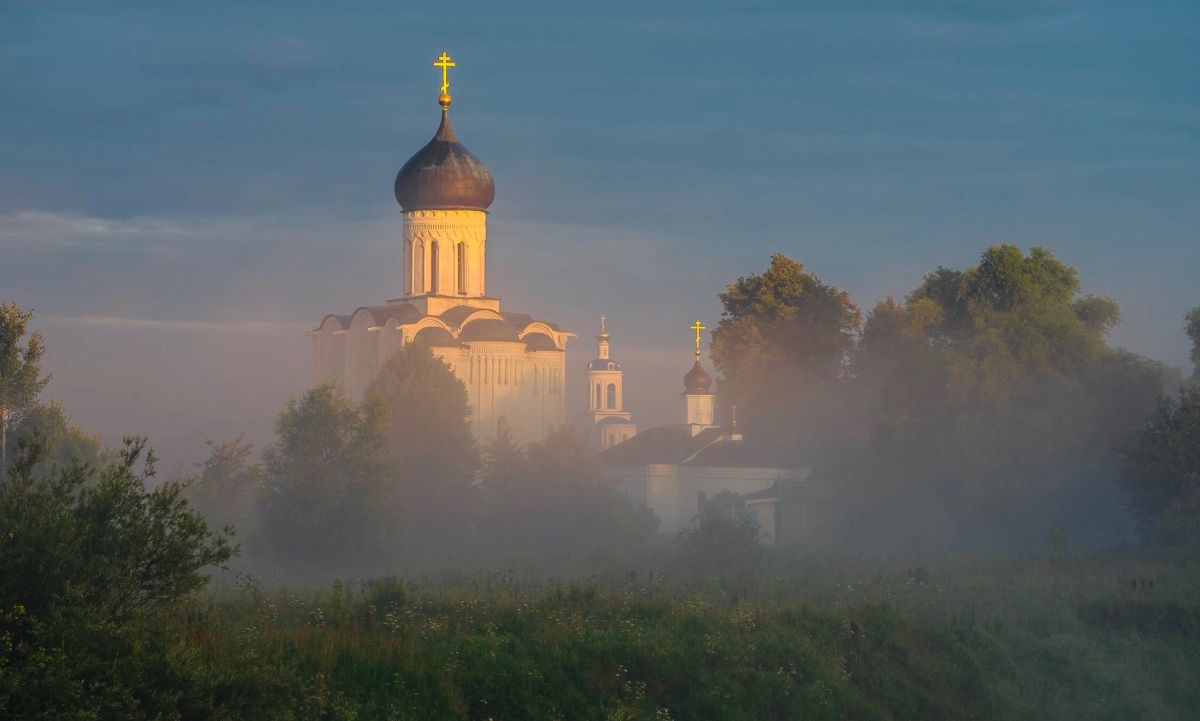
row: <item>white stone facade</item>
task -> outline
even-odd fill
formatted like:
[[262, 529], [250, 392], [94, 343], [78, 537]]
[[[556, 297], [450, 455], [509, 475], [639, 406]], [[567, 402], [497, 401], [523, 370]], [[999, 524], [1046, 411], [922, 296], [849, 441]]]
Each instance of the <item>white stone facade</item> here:
[[403, 246], [405, 295], [384, 305], [361, 307], [349, 315], [329, 315], [309, 334], [313, 342], [315, 383], [337, 381], [351, 397], [360, 397], [384, 361], [404, 344], [418, 340], [427, 343], [466, 386], [472, 411], [471, 424], [481, 443], [493, 437], [500, 419], [504, 418], [518, 444], [542, 440], [549, 431], [565, 423], [565, 359], [567, 342], [574, 334], [560, 330], [556, 325], [521, 314], [500, 311], [500, 300], [486, 296], [486, 212], [471, 210], [419, 210], [404, 212]]

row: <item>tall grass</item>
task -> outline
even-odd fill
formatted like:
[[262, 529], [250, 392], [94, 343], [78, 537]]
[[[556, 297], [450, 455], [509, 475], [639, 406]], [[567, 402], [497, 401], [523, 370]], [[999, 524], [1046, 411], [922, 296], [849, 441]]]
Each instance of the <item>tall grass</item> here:
[[488, 572], [297, 591], [244, 579], [240, 587], [196, 599], [175, 620], [182, 643], [229, 714], [243, 718], [402, 719], [1138, 719], [1192, 719], [1200, 705], [1200, 573], [1193, 564], [1111, 559], [924, 564], [810, 557], [775, 561], [752, 588], [731, 589], [715, 579], [648, 569], [558, 582], [514, 572]]

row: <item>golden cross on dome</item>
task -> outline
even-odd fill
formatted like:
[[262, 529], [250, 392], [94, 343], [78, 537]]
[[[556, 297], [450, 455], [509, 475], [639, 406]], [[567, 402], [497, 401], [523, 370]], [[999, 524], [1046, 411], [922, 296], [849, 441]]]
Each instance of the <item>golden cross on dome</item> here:
[[448, 72], [449, 68], [456, 67], [456, 64], [447, 52], [443, 51], [439, 57], [432, 65], [442, 69], [442, 78], [441, 93], [443, 96], [448, 95], [448, 89], [450, 85], [448, 78]]
[[695, 352], [696, 360], [699, 361], [701, 354], [701, 347], [702, 337], [701, 332], [707, 328], [698, 320], [689, 328], [695, 331]]
[[605, 323], [607, 319], [603, 313], [599, 318], [600, 324], [600, 331], [601, 335], [606, 335], [606, 330]]

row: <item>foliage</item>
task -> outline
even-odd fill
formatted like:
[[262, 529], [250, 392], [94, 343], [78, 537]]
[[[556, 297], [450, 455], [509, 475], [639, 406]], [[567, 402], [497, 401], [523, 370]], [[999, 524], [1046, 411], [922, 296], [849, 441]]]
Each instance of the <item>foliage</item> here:
[[[1044, 249], [1034, 248], [1027, 255], [1011, 244], [987, 248], [977, 265], [962, 271], [938, 268], [900, 305], [889, 299], [871, 310], [854, 358], [854, 382], [849, 402], [865, 435], [841, 450], [854, 474], [859, 498], [891, 517], [911, 519], [910, 530], [893, 521], [877, 526], [925, 543], [939, 536], [993, 546], [1035, 537], [1036, 529], [1069, 522], [1073, 535], [1090, 543], [1111, 542], [1121, 536], [1116, 493], [1117, 460], [1112, 449], [1150, 411], [1169, 378], [1162, 365], [1106, 346], [1105, 336], [1120, 316], [1112, 299], [1081, 295], [1076, 272]], [[897, 514], [896, 503], [912, 508]]]
[[26, 409], [14, 426], [8, 437], [8, 456], [12, 455], [19, 444], [33, 445], [35, 441], [40, 449], [39, 473], [47, 472], [51, 466], [67, 467], [74, 463], [96, 469], [112, 457], [104, 451], [99, 437], [91, 434], [73, 423], [62, 404], [53, 401], [45, 405], [39, 404]]
[[112, 622], [121, 622], [144, 609], [162, 606], [205, 585], [207, 577], [201, 572], [204, 567], [223, 564], [234, 553], [225, 535], [213, 533], [182, 497], [183, 485], [171, 480], [149, 490], [145, 484], [155, 476], [153, 452], [145, 452], [145, 439], [127, 439], [116, 460], [99, 471], [82, 466], [54, 467], [46, 474], [37, 474], [42, 452], [38, 446], [22, 444], [14, 457], [6, 483], [0, 486], [0, 527], [6, 530], [0, 564], [0, 578], [4, 578], [0, 608], [23, 607], [32, 618], [45, 618], [77, 608], [96, 613]]
[[359, 404], [348, 401], [337, 387], [327, 383], [290, 400], [276, 421], [276, 440], [264, 450], [265, 480], [258, 504], [264, 539], [277, 560], [297, 565], [340, 563], [351, 567], [376, 561], [394, 551], [399, 542], [400, 523], [398, 483], [379, 453], [386, 441], [386, 421], [381, 404], [370, 401]]
[[197, 464], [201, 474], [189, 485], [187, 493], [190, 502], [214, 526], [230, 525], [242, 530], [254, 525], [254, 503], [260, 493], [263, 482], [263, 467], [249, 462], [254, 448], [240, 435], [230, 441], [220, 444], [210, 439], [206, 441], [210, 451], [209, 457], [202, 463]]
[[680, 563], [700, 581], [710, 581], [727, 590], [744, 594], [753, 587], [765, 556], [757, 523], [739, 509], [725, 510], [710, 506], [701, 513], [695, 525], [679, 533]]
[[1129, 508], [1145, 537], [1170, 545], [1200, 546], [1200, 383], [1193, 383], [1183, 389], [1177, 401], [1164, 397], [1152, 417], [1136, 433], [1132, 434], [1124, 449], [1126, 464], [1123, 486], [1127, 496]]
[[[510, 574], [477, 574], [464, 581], [425, 581], [389, 612], [372, 613], [366, 592], [343, 595], [282, 590], [195, 599], [177, 615], [182, 655], [197, 659], [188, 677], [166, 674], [156, 682], [176, 688], [183, 718], [409, 719], [558, 718], [599, 719], [1010, 719], [1191, 719], [1200, 700], [1200, 686], [1192, 670], [1200, 659], [1200, 608], [1195, 565], [1086, 557], [1069, 564], [1001, 563], [963, 568], [949, 563], [922, 568], [849, 559], [772, 560], [769, 568], [775, 584], [759, 598], [703, 595], [663, 574], [546, 581]], [[339, 605], [349, 604], [349, 623], [331, 621]]]
[[[726, 400], [736, 404], [746, 430], [766, 442], [790, 450], [829, 427], [829, 410], [861, 322], [861, 314], [846, 292], [826, 284], [797, 262], [777, 253], [765, 273], [740, 277], [719, 295], [724, 308], [722, 319], [712, 335], [711, 356], [721, 376], [721, 391]], [[798, 432], [776, 433], [780, 428]]]
[[473, 522], [477, 503], [474, 478], [478, 465], [466, 388], [449, 367], [423, 343], [408, 343], [386, 361], [367, 389], [367, 397], [382, 408], [389, 423], [384, 455], [403, 480], [402, 496], [407, 537], [423, 544], [443, 544], [456, 542]]
[[[28, 333], [28, 324], [34, 314], [30, 311], [23, 311], [14, 303], [0, 303], [0, 473], [4, 469], [8, 448], [7, 434], [10, 422], [35, 404], [39, 395], [49, 381], [49, 377], [41, 375], [40, 362], [45, 352], [42, 336], [38, 333]], [[23, 347], [20, 342], [28, 334], [28, 338]]]
[[1194, 371], [1193, 378], [1200, 383], [1200, 305], [1188, 311], [1185, 317], [1185, 331], [1191, 342], [1192, 346], [1190, 353], [1190, 357], [1194, 365]]
[[482, 523], [486, 544], [494, 550], [501, 548], [554, 555], [588, 551], [600, 548], [624, 549], [646, 541], [657, 525], [657, 520], [648, 509], [635, 507], [602, 476], [598, 462], [586, 439], [575, 429], [564, 427], [552, 431], [542, 443], [530, 443], [524, 450], [515, 446], [506, 426], [502, 425], [494, 440], [486, 447], [483, 485], [487, 501]]
[[67, 467], [43, 464], [39, 445], [22, 441], [14, 455], [6, 483], [0, 483], [0, 689], [0, 712], [7, 718], [150, 718], [171, 713], [188, 683], [170, 639], [154, 629], [158, 617], [182, 597], [206, 585], [205, 567], [224, 564], [234, 552], [225, 535], [213, 533], [182, 497], [183, 485], [172, 480], [151, 489], [146, 485], [154, 476], [154, 454], [144, 451], [144, 439], [128, 439], [118, 456], [99, 470], [74, 463]]

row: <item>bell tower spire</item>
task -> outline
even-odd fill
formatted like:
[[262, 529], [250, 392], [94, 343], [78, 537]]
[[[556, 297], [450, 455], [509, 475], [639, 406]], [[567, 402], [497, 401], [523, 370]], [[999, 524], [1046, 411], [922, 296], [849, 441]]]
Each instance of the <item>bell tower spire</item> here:
[[608, 318], [603, 314], [599, 316], [600, 328], [597, 337], [597, 358], [589, 363], [585, 372], [585, 387], [587, 395], [587, 410], [580, 424], [586, 434], [590, 436], [594, 447], [601, 450], [626, 440], [636, 434], [636, 426], [631, 419], [632, 415], [624, 406], [623, 372], [619, 363], [610, 357], [610, 337], [606, 325]]
[[597, 354], [599, 359], [607, 360], [609, 357], [609, 335], [606, 330], [606, 316], [602, 314], [599, 318], [600, 324], [600, 331], [597, 337]]

